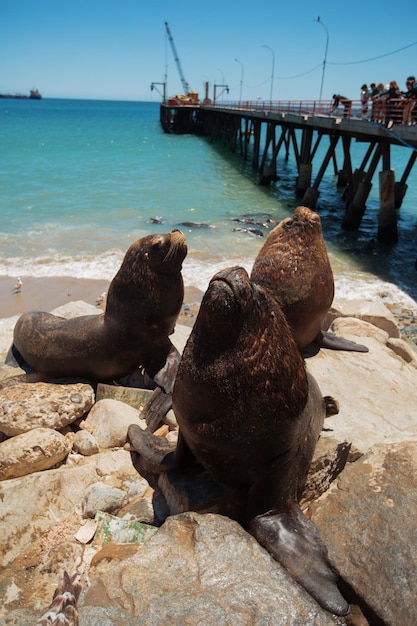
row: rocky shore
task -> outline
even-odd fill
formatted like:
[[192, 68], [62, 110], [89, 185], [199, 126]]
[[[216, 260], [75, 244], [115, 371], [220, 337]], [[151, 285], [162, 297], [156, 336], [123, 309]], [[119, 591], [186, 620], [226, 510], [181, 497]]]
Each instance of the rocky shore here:
[[[328, 548], [330, 560], [340, 574], [342, 591], [353, 607], [348, 618], [336, 618], [325, 612], [249, 534], [233, 521], [216, 513], [215, 504], [201, 502], [189, 512], [191, 497], [163, 482], [154, 484], [135, 469], [135, 456], [127, 443], [127, 428], [132, 422], [144, 427], [140, 412], [152, 391], [138, 387], [141, 377], [132, 376], [116, 385], [91, 385], [89, 381], [46, 381], [0, 364], [0, 497], [2, 512], [0, 523], [0, 626], [32, 626], [46, 610], [66, 571], [82, 585], [77, 608], [81, 625], [97, 626], [140, 624], [207, 625], [313, 625], [338, 624], [410, 626], [416, 624], [415, 585], [417, 574], [417, 360], [414, 315], [367, 301], [337, 301], [329, 313], [327, 325], [339, 335], [367, 345], [369, 353], [321, 351], [305, 360], [308, 368], [315, 377], [324, 395], [333, 395], [340, 403], [340, 413], [326, 420], [302, 502], [305, 514], [315, 522]], [[198, 308], [197, 303], [184, 308], [172, 340], [182, 351]], [[0, 320], [0, 355], [4, 361], [16, 318]], [[68, 317], [101, 311], [83, 302], [72, 302], [54, 312]], [[177, 433], [175, 416], [170, 412], [157, 434], [175, 440]]]

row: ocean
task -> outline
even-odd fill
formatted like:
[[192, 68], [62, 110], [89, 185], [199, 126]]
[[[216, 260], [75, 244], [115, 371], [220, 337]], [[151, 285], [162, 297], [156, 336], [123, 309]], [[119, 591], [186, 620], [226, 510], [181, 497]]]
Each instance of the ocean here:
[[[185, 285], [204, 291], [211, 277], [219, 270], [232, 265], [242, 265], [249, 270], [264, 238], [247, 231], [247, 224], [235, 220], [249, 217], [262, 224], [268, 219], [278, 221], [290, 215], [299, 202], [295, 195], [296, 169], [294, 159], [279, 162], [280, 179], [272, 187], [260, 187], [250, 165], [220, 145], [210, 144], [205, 138], [188, 135], [164, 135], [159, 122], [159, 102], [125, 102], [46, 99], [38, 101], [0, 99], [0, 209], [1, 221], [0, 276], [70, 277], [112, 280], [129, 245], [136, 239], [146, 234], [180, 228], [186, 234], [189, 250], [183, 266]], [[399, 214], [399, 243], [391, 246], [377, 243], [378, 184], [375, 180], [362, 225], [357, 232], [343, 231], [341, 223], [345, 208], [341, 190], [336, 188], [334, 172], [329, 168], [321, 185], [317, 210], [322, 219], [323, 231], [335, 277], [336, 297], [378, 299], [417, 311], [417, 170], [416, 166], [408, 179], [409, 187]], [[409, 155], [409, 149], [397, 148], [391, 160], [400, 177]], [[359, 166], [365, 148], [359, 144], [353, 148], [353, 164]], [[193, 222], [201, 227], [180, 226], [184, 222]], [[267, 236], [268, 229], [256, 226]]]

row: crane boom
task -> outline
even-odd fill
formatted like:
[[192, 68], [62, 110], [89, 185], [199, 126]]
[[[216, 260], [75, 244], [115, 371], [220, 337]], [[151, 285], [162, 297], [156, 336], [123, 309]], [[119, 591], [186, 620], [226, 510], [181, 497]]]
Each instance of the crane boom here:
[[180, 61], [175, 45], [172, 35], [169, 28], [168, 22], [165, 22], [166, 31], [170, 42], [173, 54], [177, 67], [185, 94], [187, 94], [191, 91], [189, 85], [184, 76]]

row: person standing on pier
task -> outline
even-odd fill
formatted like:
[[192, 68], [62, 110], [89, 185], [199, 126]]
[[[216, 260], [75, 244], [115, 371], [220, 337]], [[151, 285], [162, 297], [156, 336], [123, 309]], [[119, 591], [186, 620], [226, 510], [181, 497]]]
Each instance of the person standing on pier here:
[[405, 100], [403, 114], [403, 124], [410, 125], [413, 123], [413, 112], [417, 98], [417, 84], [416, 80], [414, 76], [409, 76], [406, 81], [407, 91], [403, 93], [404, 99]]
[[369, 96], [371, 101], [371, 118], [374, 122], [375, 120], [375, 109], [376, 107], [375, 102], [376, 98], [375, 97], [379, 94], [379, 90], [375, 83], [371, 83], [370, 86]]
[[385, 122], [386, 96], [388, 92], [383, 83], [378, 83], [377, 88], [377, 93], [372, 97], [373, 101], [373, 121], [379, 123], [384, 124]]
[[344, 96], [336, 94], [334, 94], [333, 97], [333, 102], [331, 110], [331, 112], [334, 112], [338, 107], [340, 103], [344, 106], [344, 110], [343, 117], [351, 117], [352, 101]]
[[402, 96], [401, 92], [396, 81], [390, 81], [388, 90], [386, 96], [386, 109], [385, 124], [388, 128], [392, 127], [394, 123], [401, 123], [401, 113], [398, 109], [399, 102]]
[[370, 93], [367, 84], [363, 84], [361, 87], [361, 107], [362, 119], [368, 119], [368, 102], [370, 98]]

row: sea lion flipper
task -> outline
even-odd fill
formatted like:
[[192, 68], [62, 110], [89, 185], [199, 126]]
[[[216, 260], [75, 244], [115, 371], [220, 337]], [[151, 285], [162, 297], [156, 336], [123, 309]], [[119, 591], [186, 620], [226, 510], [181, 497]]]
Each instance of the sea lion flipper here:
[[323, 401], [324, 399], [325, 409], [325, 417], [327, 418], [338, 414], [340, 409], [340, 407], [339, 403], [334, 397], [330, 396], [324, 396]]
[[359, 352], [369, 352], [369, 348], [366, 346], [346, 339], [327, 332], [321, 331], [313, 342], [320, 347], [335, 350], [339, 350]]
[[270, 511], [266, 514], [255, 516], [249, 526], [249, 530], [261, 545], [279, 562], [284, 566], [291, 575], [318, 603], [323, 608], [334, 614], [342, 616], [349, 612], [349, 605], [342, 596], [336, 584], [337, 574], [329, 562], [326, 548], [320, 537], [314, 524], [305, 517], [295, 502], [282, 512]]
[[164, 364], [155, 374], [151, 376], [154, 382], [160, 386], [166, 394], [172, 393], [181, 357], [181, 356], [177, 349], [172, 345]]
[[146, 421], [147, 427], [153, 434], [163, 419], [172, 406], [172, 394], [167, 394], [158, 386], [153, 392], [143, 409], [141, 416]]
[[131, 424], [128, 429], [128, 437], [133, 447], [138, 453], [148, 469], [155, 472], [167, 472], [175, 467], [174, 453], [176, 444], [172, 444], [165, 439], [157, 436], [147, 429], [144, 430], [136, 424]]
[[6, 356], [5, 360], [5, 364], [11, 367], [23, 369], [27, 373], [33, 373], [34, 370], [28, 365], [17, 348], [14, 343], [10, 347]]

